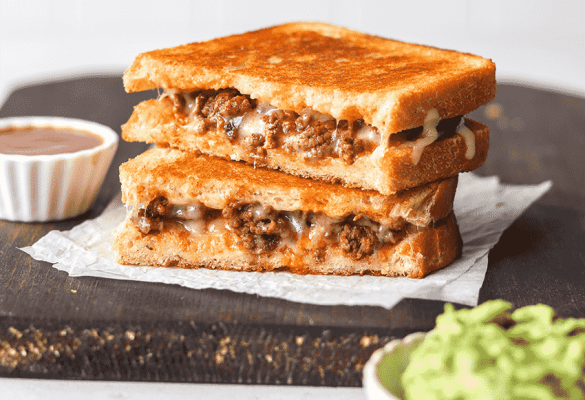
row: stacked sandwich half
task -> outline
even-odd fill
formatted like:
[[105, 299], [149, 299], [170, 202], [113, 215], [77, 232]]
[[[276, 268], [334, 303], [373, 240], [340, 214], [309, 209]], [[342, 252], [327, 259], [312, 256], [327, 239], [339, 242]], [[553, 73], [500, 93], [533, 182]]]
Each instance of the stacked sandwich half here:
[[491, 61], [472, 55], [394, 41], [320, 23], [292, 23], [247, 33], [140, 54], [123, 77], [127, 92], [159, 88], [160, 97], [140, 103], [123, 129], [124, 140], [156, 143], [156, 147], [123, 164], [120, 171], [123, 199], [128, 208], [127, 218], [117, 231], [115, 245], [119, 262], [127, 264], [254, 271], [283, 271], [318, 274], [370, 274], [421, 278], [460, 257], [462, 244], [452, 207], [459, 173], [477, 168], [487, 159], [489, 128], [464, 116], [495, 97], [495, 67]]

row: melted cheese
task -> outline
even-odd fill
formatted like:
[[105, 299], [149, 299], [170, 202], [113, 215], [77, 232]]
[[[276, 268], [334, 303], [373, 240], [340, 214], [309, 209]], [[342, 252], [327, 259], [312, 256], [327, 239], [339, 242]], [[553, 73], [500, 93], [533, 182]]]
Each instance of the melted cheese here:
[[465, 158], [469, 160], [474, 158], [476, 149], [475, 142], [475, 136], [473, 132], [468, 128], [462, 124], [457, 128], [456, 132], [461, 135], [464, 139], [466, 145], [466, 149]]
[[252, 134], [263, 133], [265, 124], [262, 120], [263, 117], [279, 110], [277, 108], [263, 104], [259, 104], [254, 110], [246, 113], [242, 116], [237, 125], [233, 125], [238, 129], [238, 138], [237, 140], [244, 143], [251, 139]]
[[370, 142], [378, 146], [381, 142], [381, 136], [378, 130], [373, 127], [368, 125], [364, 125], [356, 134], [356, 139], [365, 141], [366, 142]]
[[431, 144], [436, 141], [439, 135], [436, 128], [440, 121], [440, 117], [438, 111], [435, 109], [431, 109], [427, 114], [423, 124], [423, 128], [422, 137], [415, 141], [413, 146], [411, 158], [414, 165], [418, 164], [425, 148]]

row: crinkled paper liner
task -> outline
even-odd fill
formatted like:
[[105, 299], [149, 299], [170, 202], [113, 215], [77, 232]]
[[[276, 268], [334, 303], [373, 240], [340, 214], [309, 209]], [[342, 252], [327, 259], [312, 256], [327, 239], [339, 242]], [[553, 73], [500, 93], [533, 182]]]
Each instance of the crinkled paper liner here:
[[548, 191], [553, 184], [549, 181], [536, 185], [502, 185], [497, 177], [479, 177], [470, 173], [460, 174], [454, 207], [464, 244], [462, 257], [451, 265], [422, 279], [396, 278], [368, 276], [332, 276], [298, 275], [285, 272], [239, 272], [198, 269], [165, 268], [126, 266], [117, 264], [112, 246], [113, 240], [113, 231], [125, 218], [126, 210], [119, 197], [113, 201], [100, 217], [86, 221], [68, 231], [52, 231], [31, 246], [21, 249], [36, 259], [53, 263], [54, 267], [74, 277], [86, 276], [176, 284], [195, 289], [221, 289], [320, 305], [367, 305], [391, 308], [403, 298], [433, 299], [473, 306], [477, 305], [479, 293], [488, 264], [488, 252], [498, 241], [502, 233], [535, 201]]

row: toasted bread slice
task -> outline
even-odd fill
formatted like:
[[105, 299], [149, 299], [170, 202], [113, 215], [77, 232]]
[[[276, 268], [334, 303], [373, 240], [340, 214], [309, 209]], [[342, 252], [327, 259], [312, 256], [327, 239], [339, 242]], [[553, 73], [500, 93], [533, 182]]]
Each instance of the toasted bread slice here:
[[233, 233], [227, 230], [215, 230], [196, 235], [188, 235], [183, 227], [177, 224], [165, 225], [162, 230], [153, 234], [144, 235], [128, 217], [118, 229], [115, 244], [119, 264], [190, 268], [206, 268], [239, 271], [284, 271], [302, 274], [362, 275], [367, 274], [397, 277], [422, 278], [434, 271], [447, 266], [461, 255], [462, 243], [454, 214], [451, 213], [447, 218], [423, 228], [416, 229], [412, 227], [393, 244], [385, 246], [370, 256], [357, 260], [348, 257], [338, 245], [334, 244], [322, 249], [312, 248], [310, 241], [304, 240], [305, 246], [292, 246], [284, 249], [263, 254], [251, 254], [237, 244], [240, 239]]
[[458, 177], [435, 182], [387, 197], [375, 191], [352, 189], [340, 185], [305, 179], [267, 169], [254, 169], [251, 165], [157, 146], [122, 165], [120, 171], [123, 199], [129, 210], [125, 221], [116, 232], [115, 248], [121, 263], [143, 265], [219, 268], [237, 270], [285, 270], [298, 273], [347, 274], [371, 273], [380, 275], [421, 277], [449, 263], [460, 254], [461, 246], [457, 225], [451, 213]]
[[281, 109], [299, 112], [308, 107], [339, 120], [361, 120], [378, 129], [384, 141], [391, 134], [422, 125], [429, 111], [435, 108], [442, 119], [465, 114], [492, 100], [496, 91], [494, 64], [489, 60], [474, 55], [386, 39], [323, 23], [291, 23], [255, 31], [141, 54], [124, 74], [124, 85], [128, 92], [159, 88], [189, 91], [208, 89], [234, 88], [258, 101]]
[[[417, 161], [413, 159], [415, 140], [409, 140], [404, 133], [392, 135], [392, 139], [382, 143], [376, 150], [358, 157], [351, 163], [337, 157], [327, 157], [317, 160], [304, 158], [282, 146], [265, 149], [261, 155], [249, 149], [243, 140], [232, 140], [222, 132], [212, 130], [202, 134], [197, 133], [196, 128], [197, 121], [187, 121], [177, 118], [174, 105], [170, 99], [149, 100], [138, 105], [128, 122], [123, 126], [122, 133], [124, 139], [128, 141], [140, 141], [165, 145], [193, 152], [199, 151], [206, 154], [249, 163], [259, 167], [278, 169], [289, 174], [331, 182], [338, 182], [346, 186], [377, 191], [386, 195], [473, 170], [482, 165], [486, 161], [489, 145], [489, 129], [485, 125], [466, 118], [465, 123], [474, 136], [471, 143], [460, 134], [453, 134], [439, 139], [426, 147]], [[466, 157], [466, 153], [471, 145], [474, 151], [472, 158]]]
[[156, 147], [123, 164], [120, 168], [123, 201], [126, 205], [136, 207], [140, 204], [145, 205], [162, 195], [170, 204], [182, 206], [197, 203], [211, 209], [222, 210], [234, 202], [247, 204], [258, 203], [280, 211], [321, 213], [332, 218], [344, 218], [350, 215], [367, 217], [371, 220], [385, 225], [392, 229], [400, 229], [406, 224], [425, 226], [444, 218], [451, 212], [457, 184], [457, 176], [414, 188], [410, 190], [387, 196], [374, 191], [348, 188], [341, 185], [306, 179], [267, 169], [255, 169], [250, 165], [167, 148]]

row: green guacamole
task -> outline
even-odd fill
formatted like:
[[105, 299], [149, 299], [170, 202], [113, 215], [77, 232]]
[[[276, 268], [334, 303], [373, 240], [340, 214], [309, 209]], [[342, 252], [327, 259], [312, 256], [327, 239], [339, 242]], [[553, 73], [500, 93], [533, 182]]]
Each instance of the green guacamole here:
[[473, 309], [455, 310], [451, 304], [447, 304], [444, 313], [437, 318], [436, 327], [428, 333], [420, 346], [412, 353], [410, 361], [402, 377], [402, 382], [405, 392], [405, 399], [471, 399], [475, 400], [492, 399], [527, 399], [541, 400], [562, 398], [585, 399], [585, 386], [583, 368], [585, 361], [585, 319], [555, 319], [553, 309], [545, 305], [526, 306], [509, 313], [511, 304], [501, 300], [487, 302]]

